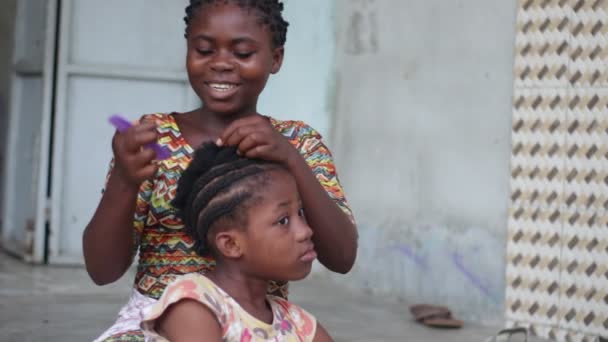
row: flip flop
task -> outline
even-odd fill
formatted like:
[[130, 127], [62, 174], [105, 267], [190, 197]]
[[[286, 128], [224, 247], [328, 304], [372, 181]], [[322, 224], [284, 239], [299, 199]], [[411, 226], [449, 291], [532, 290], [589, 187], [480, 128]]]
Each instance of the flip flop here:
[[455, 329], [460, 328], [464, 325], [462, 321], [454, 319], [451, 312], [447, 307], [424, 304], [410, 306], [410, 311], [416, 320], [420, 323], [431, 327], [442, 328], [448, 328]]

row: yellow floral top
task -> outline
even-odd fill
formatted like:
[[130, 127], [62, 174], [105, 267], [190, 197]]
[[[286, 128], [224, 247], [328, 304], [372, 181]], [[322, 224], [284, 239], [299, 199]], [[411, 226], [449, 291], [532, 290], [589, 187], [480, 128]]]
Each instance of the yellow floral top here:
[[282, 341], [280, 342], [312, 341], [315, 335], [317, 326], [316, 319], [306, 311], [282, 298], [276, 296], [268, 295], [267, 300], [273, 312], [273, 322], [269, 324], [259, 320], [248, 313], [230, 296], [208, 278], [200, 274], [189, 274], [178, 278], [166, 288], [160, 299], [157, 303], [145, 310], [142, 325], [146, 340], [162, 342], [168, 341], [155, 331], [156, 320], [161, 316], [170, 305], [185, 299], [196, 300], [210, 309], [215, 315], [222, 331], [222, 341], [230, 342]]

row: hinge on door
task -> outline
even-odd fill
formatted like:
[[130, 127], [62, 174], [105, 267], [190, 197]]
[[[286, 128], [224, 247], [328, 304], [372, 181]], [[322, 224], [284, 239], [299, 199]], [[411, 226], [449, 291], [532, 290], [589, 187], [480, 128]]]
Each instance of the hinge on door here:
[[51, 198], [47, 196], [45, 203], [43, 215], [44, 236], [43, 252], [43, 263], [48, 265], [50, 251], [49, 240], [51, 232], [50, 229], [51, 223], [52, 209], [52, 205]]
[[51, 202], [50, 198], [47, 198], [44, 209], [44, 222], [48, 224], [50, 222], [51, 216]]

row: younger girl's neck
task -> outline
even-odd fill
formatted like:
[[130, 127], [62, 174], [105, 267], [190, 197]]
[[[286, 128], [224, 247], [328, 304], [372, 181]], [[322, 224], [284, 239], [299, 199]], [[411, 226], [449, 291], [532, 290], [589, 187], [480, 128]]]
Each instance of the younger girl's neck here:
[[268, 285], [268, 281], [248, 275], [235, 265], [231, 265], [228, 263], [222, 263], [217, 265], [215, 269], [205, 275], [229, 295], [242, 305], [244, 302], [255, 305], [266, 305], [266, 297]]

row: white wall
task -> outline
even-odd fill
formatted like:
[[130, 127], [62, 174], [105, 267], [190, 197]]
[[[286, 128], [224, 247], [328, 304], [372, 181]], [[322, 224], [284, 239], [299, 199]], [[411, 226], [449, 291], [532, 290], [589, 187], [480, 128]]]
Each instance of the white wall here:
[[271, 77], [267, 87], [261, 95], [259, 110], [263, 113], [281, 119], [291, 119], [304, 120], [328, 138], [332, 115], [330, 105], [331, 104], [335, 39], [334, 30], [334, 1], [322, 0], [286, 0], [284, 17], [290, 24], [288, 30], [284, 61], [282, 69], [279, 73]]
[[502, 317], [505, 283], [505, 249], [508, 199], [513, 53], [515, 30], [515, 1], [491, 0], [337, 0], [338, 33], [336, 57], [337, 83], [335, 105], [334, 148], [342, 178], [359, 224], [360, 246], [356, 269], [350, 276], [337, 278], [345, 284], [400, 296], [411, 302], [429, 302], [449, 305], [465, 318], [492, 320]]

